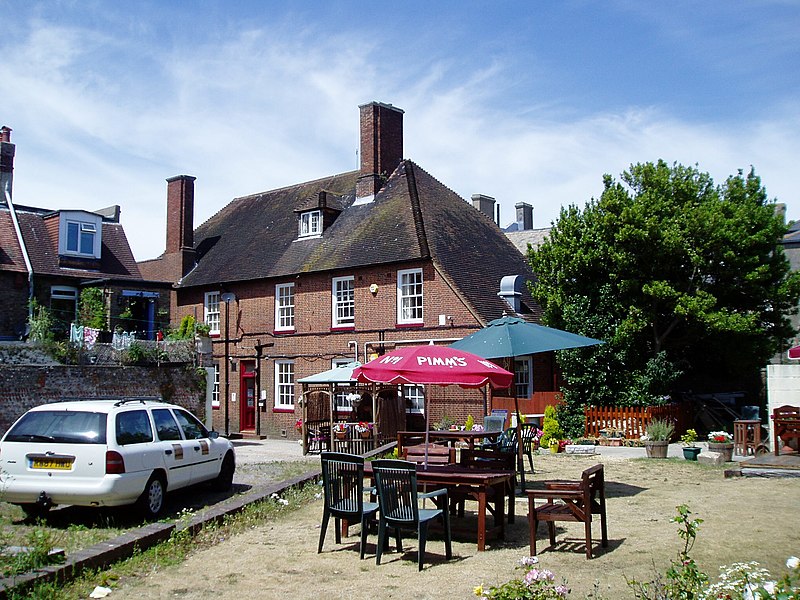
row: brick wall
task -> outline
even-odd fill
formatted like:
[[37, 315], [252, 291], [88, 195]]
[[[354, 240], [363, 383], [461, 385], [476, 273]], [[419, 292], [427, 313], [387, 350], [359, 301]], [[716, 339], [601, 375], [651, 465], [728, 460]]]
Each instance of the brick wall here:
[[205, 420], [205, 400], [195, 371], [183, 366], [151, 367], [43, 366], [22, 365], [18, 366], [0, 365], [0, 429], [4, 433], [14, 421], [31, 407], [50, 402], [76, 398], [130, 396], [159, 396], [172, 403], [186, 407], [200, 418]]
[[0, 311], [0, 337], [18, 338], [19, 334], [24, 331], [27, 318], [28, 289], [26, 273], [2, 271], [0, 275], [0, 307], [4, 307]]
[[[238, 370], [230, 372], [230, 394], [236, 393], [237, 402], [228, 406], [230, 432], [239, 431], [241, 404], [239, 360], [255, 360], [257, 343], [270, 345], [262, 350], [260, 389], [266, 391], [266, 409], [259, 413], [261, 434], [278, 437], [284, 430], [289, 437], [295, 436], [294, 423], [300, 414], [300, 407], [289, 413], [275, 411], [274, 375], [276, 360], [293, 359], [295, 380], [329, 369], [333, 358], [354, 357], [355, 350], [348, 342], [357, 342], [359, 360], [364, 361], [364, 345], [384, 339], [388, 349], [392, 349], [390, 342], [400, 340], [459, 339], [479, 329], [481, 325], [430, 262], [362, 268], [344, 272], [316, 273], [279, 280], [265, 280], [229, 285], [224, 291], [234, 292], [237, 299], [231, 306], [229, 325], [229, 353]], [[397, 327], [397, 270], [422, 267], [424, 286], [424, 325], [420, 327]], [[446, 414], [462, 422], [471, 413], [478, 421], [483, 405], [481, 392], [453, 387], [429, 389], [430, 418], [434, 422]], [[355, 328], [348, 330], [332, 330], [332, 278], [353, 275], [355, 287]], [[274, 300], [275, 284], [295, 283], [295, 333], [275, 334]], [[214, 411], [215, 427], [220, 430], [224, 428], [225, 375], [224, 354], [225, 306], [221, 306], [221, 336], [214, 339], [213, 358], [220, 366], [220, 386], [222, 409]], [[177, 323], [187, 313], [203, 319], [203, 293], [212, 289], [178, 290], [178, 309], [172, 320]], [[301, 384], [295, 384], [295, 402], [302, 392]], [[448, 317], [444, 326], [439, 326], [439, 314]], [[379, 286], [375, 295], [369, 291], [372, 284]]]

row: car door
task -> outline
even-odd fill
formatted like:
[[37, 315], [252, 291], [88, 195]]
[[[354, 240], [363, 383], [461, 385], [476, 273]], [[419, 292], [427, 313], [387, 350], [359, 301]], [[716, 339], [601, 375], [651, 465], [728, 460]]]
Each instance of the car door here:
[[212, 443], [209, 437], [209, 433], [203, 424], [188, 411], [181, 409], [173, 409], [174, 414], [190, 447], [192, 470], [191, 481], [195, 483], [212, 479], [219, 473], [222, 458], [219, 454], [218, 445]]
[[167, 471], [168, 477], [168, 489], [175, 489], [189, 485], [192, 480], [192, 471], [194, 459], [194, 440], [184, 439], [179, 426], [171, 410], [167, 408], [154, 408], [152, 412], [158, 443], [158, 450], [160, 454], [160, 459]]

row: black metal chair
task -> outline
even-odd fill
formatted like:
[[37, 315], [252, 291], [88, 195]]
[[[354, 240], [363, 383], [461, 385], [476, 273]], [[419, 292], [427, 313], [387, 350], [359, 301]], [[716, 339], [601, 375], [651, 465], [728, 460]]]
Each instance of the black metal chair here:
[[[399, 460], [375, 460], [372, 464], [375, 482], [380, 506], [378, 538], [376, 556], [376, 564], [380, 564], [382, 553], [387, 540], [387, 527], [394, 527], [397, 537], [398, 551], [402, 551], [400, 529], [409, 529], [416, 530], [418, 538], [418, 569], [422, 571], [427, 539], [428, 523], [434, 519], [442, 518], [444, 528], [446, 559], [452, 558], [452, 549], [447, 490], [441, 489], [422, 494], [418, 492], [416, 464]], [[418, 504], [419, 500], [428, 498], [436, 501], [437, 509], [420, 509]]]
[[378, 503], [364, 500], [364, 458], [357, 455], [333, 452], [321, 452], [321, 462], [324, 492], [324, 510], [317, 553], [321, 553], [330, 517], [335, 517], [335, 539], [337, 544], [341, 544], [341, 520], [346, 519], [350, 522], [360, 521], [361, 526], [360, 539], [360, 558], [364, 559], [368, 528], [368, 520], [375, 515], [379, 507]]
[[522, 449], [524, 454], [527, 455], [532, 473], [534, 473], [534, 466], [532, 454], [538, 447], [538, 439], [536, 436], [538, 429], [538, 425], [531, 423], [520, 423], [520, 437], [522, 441]]

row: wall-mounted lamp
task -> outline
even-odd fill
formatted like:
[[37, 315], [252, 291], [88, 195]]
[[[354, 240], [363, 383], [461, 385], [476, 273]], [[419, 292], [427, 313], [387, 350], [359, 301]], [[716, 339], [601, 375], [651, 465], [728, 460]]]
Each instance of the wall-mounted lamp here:
[[374, 295], [376, 295], [378, 290], [378, 285], [374, 283], [372, 283], [369, 287], [369, 291]]

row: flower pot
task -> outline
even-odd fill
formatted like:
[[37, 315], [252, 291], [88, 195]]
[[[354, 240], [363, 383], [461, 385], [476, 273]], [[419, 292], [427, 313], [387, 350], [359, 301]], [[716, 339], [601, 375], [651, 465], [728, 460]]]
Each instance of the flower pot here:
[[345, 431], [335, 431], [335, 436], [337, 440], [342, 440], [342, 441], [347, 439], [347, 432]]
[[551, 455], [552, 454], [557, 454], [559, 451], [559, 445], [557, 444], [553, 445], [550, 445], [549, 447]]
[[369, 439], [371, 436], [371, 431], [369, 430], [364, 431], [360, 432], [360, 437], [363, 439]]
[[686, 460], [697, 461], [697, 455], [701, 452], [701, 448], [696, 446], [688, 446], [682, 448], [683, 455]]
[[609, 441], [608, 445], [612, 447], [621, 447], [622, 445], [622, 439], [620, 438], [610, 438]]
[[721, 453], [725, 462], [731, 462], [733, 459], [733, 452], [734, 444], [730, 442], [714, 442], [708, 441], [708, 447], [709, 451]]
[[666, 458], [667, 456], [669, 441], [666, 440], [662, 441], [649, 441], [645, 442], [646, 453], [648, 458]]

